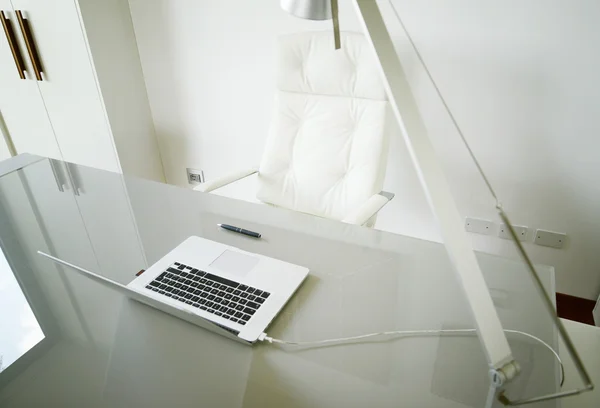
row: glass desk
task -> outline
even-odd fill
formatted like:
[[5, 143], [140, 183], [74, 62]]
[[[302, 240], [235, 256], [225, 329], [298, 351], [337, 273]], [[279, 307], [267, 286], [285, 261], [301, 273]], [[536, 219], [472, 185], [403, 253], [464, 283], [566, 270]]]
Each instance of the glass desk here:
[[[318, 340], [384, 331], [473, 327], [469, 311], [443, 245], [333, 221], [258, 204], [249, 203], [57, 161], [28, 157], [31, 163], [0, 178], [0, 243], [7, 263], [0, 262], [0, 282], [19, 282], [0, 286], [3, 328], [13, 325], [16, 334], [1, 333], [0, 350], [21, 350], [22, 355], [0, 373], [0, 407], [393, 407], [482, 407], [488, 390], [487, 366], [478, 338], [473, 335], [433, 337], [383, 337], [364, 342], [323, 347], [291, 347], [260, 343], [250, 348], [136, 302], [42, 258], [35, 252], [44, 251], [125, 284], [192, 234], [308, 267], [310, 275], [266, 332], [272, 337], [295, 341]], [[522, 263], [485, 254], [477, 255], [504, 328], [526, 331], [557, 347], [557, 334]], [[559, 366], [547, 349], [526, 337], [506, 335], [523, 372], [507, 389], [511, 397], [528, 397], [559, 390]], [[264, 238], [258, 240], [219, 229], [216, 223], [227, 223], [260, 232]], [[552, 267], [538, 266], [545, 288], [554, 294], [554, 273]], [[532, 406], [557, 407], [558, 402], [552, 401]], [[30, 307], [28, 324], [19, 315]], [[10, 296], [18, 300], [9, 305], [2, 302]]]

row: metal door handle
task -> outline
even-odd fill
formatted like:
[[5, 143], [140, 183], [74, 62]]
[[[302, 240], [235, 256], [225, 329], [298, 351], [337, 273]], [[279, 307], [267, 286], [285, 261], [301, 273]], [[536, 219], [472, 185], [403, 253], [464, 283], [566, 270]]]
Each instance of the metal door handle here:
[[29, 24], [28, 20], [24, 18], [20, 10], [16, 10], [17, 17], [26, 45], [33, 67], [36, 78], [39, 81], [43, 81], [42, 74], [43, 70], [41, 62]]
[[12, 25], [9, 19], [5, 17], [4, 11], [0, 11], [0, 19], [10, 48], [18, 71], [19, 75], [21, 79], [26, 79], [25, 73], [26, 69], [14, 32]]

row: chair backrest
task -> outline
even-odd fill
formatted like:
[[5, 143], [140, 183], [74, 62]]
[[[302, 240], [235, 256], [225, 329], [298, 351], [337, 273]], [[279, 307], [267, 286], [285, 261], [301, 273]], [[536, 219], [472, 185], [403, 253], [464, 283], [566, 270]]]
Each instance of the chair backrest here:
[[331, 32], [306, 32], [279, 37], [276, 107], [259, 171], [257, 197], [260, 201], [295, 210], [341, 221], [348, 213], [357, 209], [371, 196], [381, 191], [385, 174], [388, 145], [386, 121], [388, 102], [374, 55], [363, 35], [355, 33], [342, 33], [342, 49], [335, 51]]

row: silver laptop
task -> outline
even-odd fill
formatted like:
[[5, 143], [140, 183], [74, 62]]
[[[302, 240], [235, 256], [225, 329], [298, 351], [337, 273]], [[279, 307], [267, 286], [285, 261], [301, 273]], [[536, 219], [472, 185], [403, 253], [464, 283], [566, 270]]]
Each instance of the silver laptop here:
[[187, 239], [126, 286], [44, 253], [39, 254], [78, 271], [82, 274], [145, 304], [202, 327], [247, 344], [256, 342], [298, 288], [308, 274], [307, 268], [285, 262], [198, 237], [193, 236]]

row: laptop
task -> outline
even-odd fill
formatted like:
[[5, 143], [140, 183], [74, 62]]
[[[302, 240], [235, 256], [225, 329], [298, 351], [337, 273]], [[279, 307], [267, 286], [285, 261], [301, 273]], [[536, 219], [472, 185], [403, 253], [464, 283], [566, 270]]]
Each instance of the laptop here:
[[310, 271], [306, 268], [199, 237], [191, 236], [140, 275], [126, 286], [42, 252], [38, 253], [56, 262], [76, 270], [83, 275], [118, 291], [131, 298], [169, 314], [232, 339], [248, 344], [256, 342], [302, 283]]

